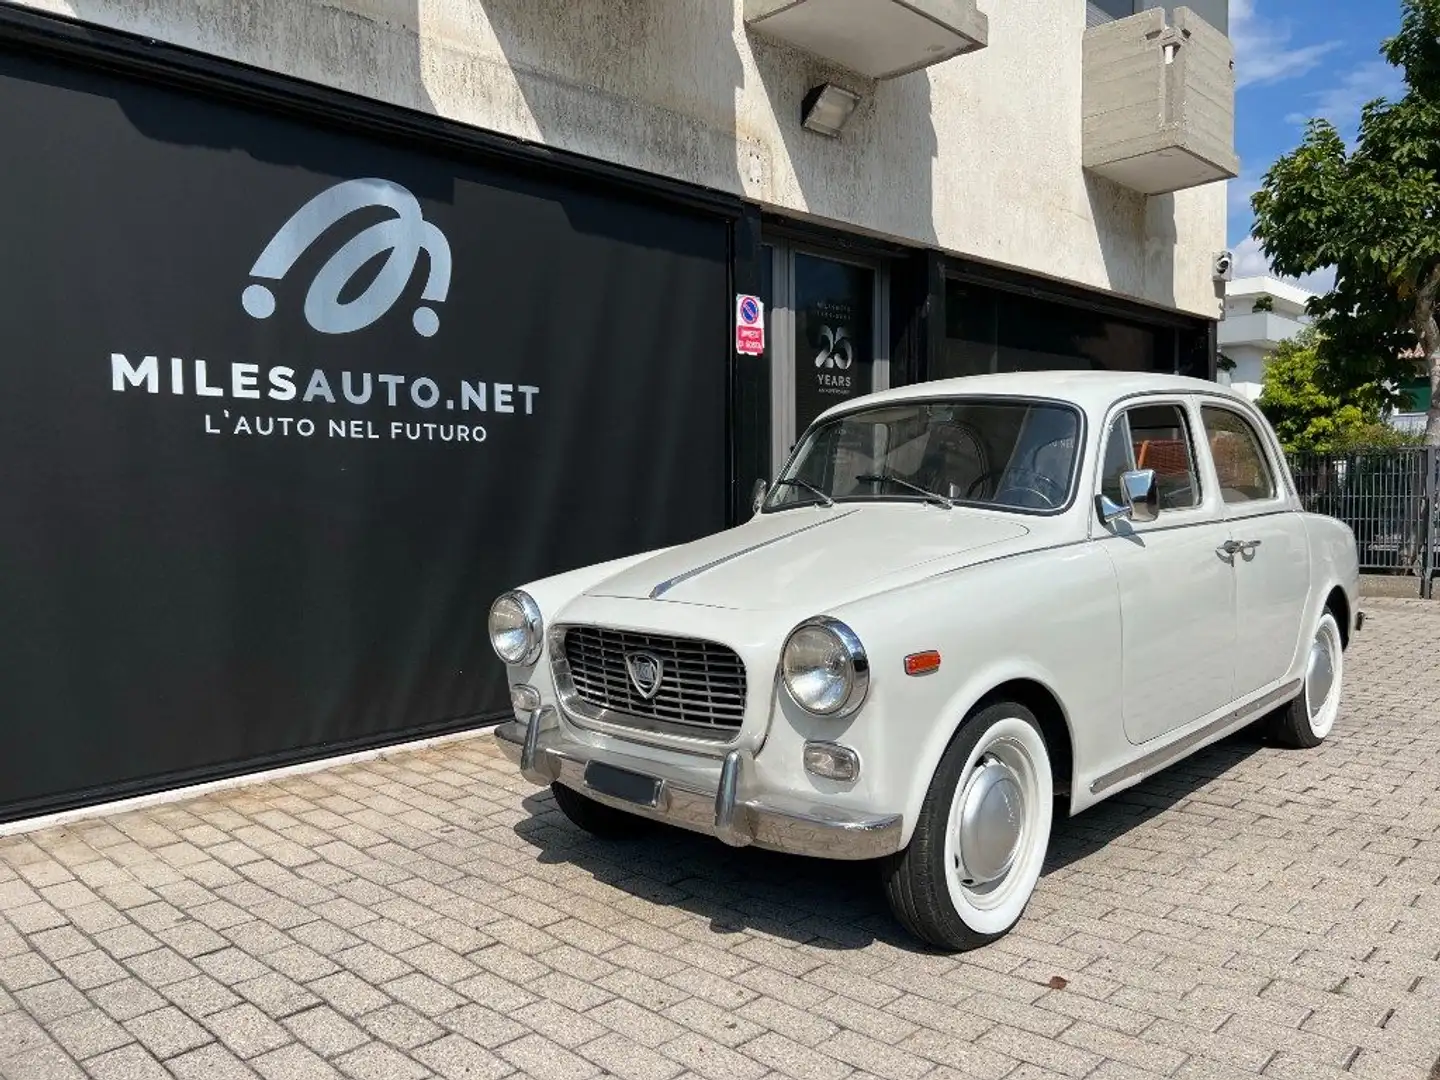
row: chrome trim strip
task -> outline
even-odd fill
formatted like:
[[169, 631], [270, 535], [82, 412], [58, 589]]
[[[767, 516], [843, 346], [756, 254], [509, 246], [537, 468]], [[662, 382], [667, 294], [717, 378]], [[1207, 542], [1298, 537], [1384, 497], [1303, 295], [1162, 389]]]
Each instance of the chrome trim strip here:
[[1297, 696], [1303, 685], [1297, 678], [1281, 686], [1244, 706], [1239, 707], [1184, 737], [1097, 778], [1090, 784], [1090, 793], [1097, 794], [1131, 778], [1153, 772], [1185, 756], [1198, 744], [1217, 735], [1225, 729], [1256, 718], [1272, 708]]
[[742, 557], [762, 548], [789, 538], [805, 531], [831, 523], [859, 511], [855, 508], [826, 518], [729, 554], [704, 565], [687, 571], [655, 586], [649, 594], [649, 599], [658, 599], [677, 585], [735, 559]]

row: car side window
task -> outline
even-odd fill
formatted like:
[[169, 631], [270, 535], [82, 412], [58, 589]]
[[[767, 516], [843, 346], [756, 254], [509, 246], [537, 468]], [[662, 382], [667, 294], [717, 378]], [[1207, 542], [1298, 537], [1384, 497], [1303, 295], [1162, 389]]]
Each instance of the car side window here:
[[1202, 418], [1219, 482], [1220, 492], [1225, 503], [1232, 504], [1267, 500], [1275, 497], [1278, 489], [1259, 435], [1246, 419], [1231, 409], [1203, 405]]
[[1122, 502], [1120, 475], [1130, 469], [1153, 469], [1161, 509], [1175, 510], [1197, 507], [1201, 502], [1201, 489], [1187, 421], [1183, 408], [1173, 404], [1135, 406], [1121, 415], [1111, 430], [1103, 461], [1102, 492], [1114, 502]]

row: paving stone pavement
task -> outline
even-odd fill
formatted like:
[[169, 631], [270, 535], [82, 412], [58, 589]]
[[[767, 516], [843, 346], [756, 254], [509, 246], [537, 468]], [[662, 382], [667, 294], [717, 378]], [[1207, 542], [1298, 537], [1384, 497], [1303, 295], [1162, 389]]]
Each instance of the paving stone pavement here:
[[571, 829], [548, 796], [520, 780], [488, 736], [0, 840], [0, 1075], [8, 1080], [186, 1078], [417, 1080], [424, 1077], [665, 1080], [1044, 1078], [1227, 1080], [1244, 1077], [1427, 1080], [1440, 1072], [1440, 604], [1372, 600], [1369, 623], [1347, 658], [1346, 705], [1331, 740], [1314, 752], [1285, 752], [1243, 732], [1075, 819], [1057, 822], [1049, 868], [1020, 927], [1001, 942], [958, 958], [919, 951], [896, 929], [866, 868], [739, 851], [677, 831], [631, 846], [594, 841]]

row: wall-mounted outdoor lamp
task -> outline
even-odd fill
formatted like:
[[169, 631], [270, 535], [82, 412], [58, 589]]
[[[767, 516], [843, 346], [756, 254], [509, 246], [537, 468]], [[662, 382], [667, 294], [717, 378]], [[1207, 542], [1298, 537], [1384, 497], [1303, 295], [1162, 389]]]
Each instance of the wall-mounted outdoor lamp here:
[[839, 135], [861, 100], [858, 94], [831, 83], [826, 83], [808, 90], [802, 103], [801, 118], [802, 126], [810, 131], [833, 138]]

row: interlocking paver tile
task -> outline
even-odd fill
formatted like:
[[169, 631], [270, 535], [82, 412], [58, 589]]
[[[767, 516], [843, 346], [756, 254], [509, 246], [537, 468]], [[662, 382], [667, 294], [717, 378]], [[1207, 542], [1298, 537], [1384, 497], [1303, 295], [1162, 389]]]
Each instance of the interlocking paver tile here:
[[206, 1025], [226, 1047], [242, 1058], [250, 1058], [285, 1045], [293, 1040], [288, 1032], [248, 1001], [205, 1018]]
[[168, 1006], [126, 1021], [124, 1027], [157, 1058], [164, 1060], [212, 1041], [214, 1037], [208, 1030], [173, 1006]]
[[301, 985], [276, 972], [271, 972], [238, 984], [232, 987], [237, 994], [256, 1005], [269, 1016], [278, 1019], [309, 1008], [319, 1003], [319, 998]]
[[[491, 1049], [522, 1036], [531, 1029], [512, 1018], [482, 1005], [472, 1003], [437, 1017], [436, 1022], [444, 1028], [461, 1035], [482, 1046]], [[594, 1021], [586, 1018], [585, 1023], [592, 1029], [596, 1028]], [[597, 1028], [601, 1033], [607, 1029]]]
[[682, 1067], [672, 1060], [641, 1044], [636, 1043], [616, 1034], [609, 1034], [586, 1045], [581, 1052], [585, 1058], [599, 1066], [607, 1073], [628, 1080], [671, 1080], [683, 1071]]
[[[414, 1051], [412, 1056], [440, 1076], [452, 1080], [498, 1080], [514, 1071], [514, 1066], [482, 1047], [459, 1035], [451, 1034], [425, 1045]], [[557, 1078], [573, 1075], [564, 1071], [563, 1066], [568, 1053], [556, 1046], [555, 1053], [544, 1055], [534, 1064], [550, 1071], [527, 1072], [523, 1075], [540, 1077], [553, 1076]], [[595, 1071], [591, 1068], [578, 1075], [585, 1076]]]
[[680, 1037], [686, 1030], [683, 1026], [653, 1011], [628, 1000], [617, 998], [591, 1010], [588, 1016], [629, 1040], [651, 1048], [659, 1047]]
[[336, 1059], [334, 1065], [344, 1074], [357, 1080], [420, 1080], [432, 1074], [426, 1066], [390, 1047], [378, 1042], [371, 1042]]
[[59, 1047], [51, 1043], [0, 1062], [0, 1075], [9, 1080], [85, 1080], [86, 1073]]
[[87, 1010], [91, 1003], [82, 992], [65, 980], [54, 980], [14, 992], [14, 998], [34, 1019], [43, 1024], [48, 1024], [73, 1014]]
[[0, 1061], [31, 1051], [45, 1045], [51, 1041], [44, 1028], [26, 1013], [22, 1009], [0, 1014]]
[[339, 1080], [342, 1074], [312, 1051], [296, 1043], [281, 1048], [259, 1056], [249, 1063], [266, 1080]]
[[162, 991], [164, 996], [188, 1015], [201, 1018], [240, 1003], [240, 998], [220, 983], [207, 975], [202, 975], [166, 986]]
[[745, 1044], [741, 1051], [748, 1057], [794, 1080], [843, 1080], [853, 1072], [852, 1068], [843, 1062], [816, 1052], [814, 1048], [793, 1041], [777, 1033], [769, 1032]]
[[28, 952], [0, 959], [0, 986], [12, 993], [56, 979], [59, 975], [58, 971], [37, 954]]
[[396, 1004], [383, 1007], [361, 1018], [359, 1024], [372, 1035], [401, 1049], [410, 1049], [437, 1039], [445, 1034], [444, 1029], [406, 1005]]
[[687, 1033], [663, 1045], [660, 1052], [693, 1072], [710, 1080], [758, 1080], [768, 1071], [767, 1067], [740, 1053], [699, 1034]]
[[257, 1074], [247, 1065], [224, 1047], [213, 1043], [170, 1059], [165, 1064], [166, 1069], [178, 1080], [256, 1080]]
[[284, 1027], [300, 1041], [326, 1058], [355, 1049], [369, 1041], [369, 1036], [359, 1028], [329, 1007], [321, 1005], [286, 1018], [282, 1022]]
[[92, 1059], [85, 1063], [86, 1072], [96, 1080], [171, 1080], [171, 1074], [143, 1047], [138, 1044], [132, 1044]]

